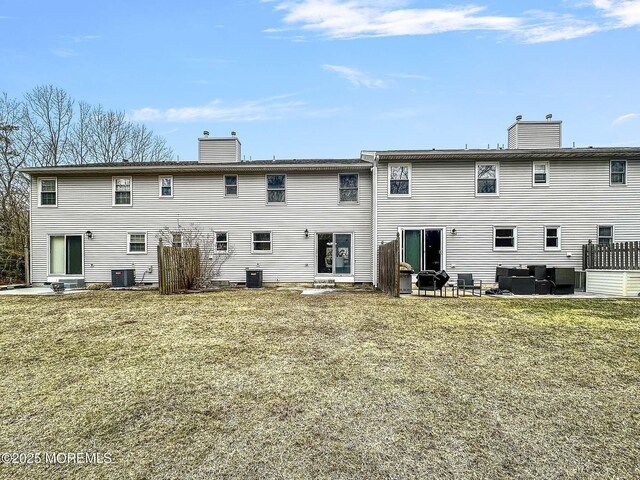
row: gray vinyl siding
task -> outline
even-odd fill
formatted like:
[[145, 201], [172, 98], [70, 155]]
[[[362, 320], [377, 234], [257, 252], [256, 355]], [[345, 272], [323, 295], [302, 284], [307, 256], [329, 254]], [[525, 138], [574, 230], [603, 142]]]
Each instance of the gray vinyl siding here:
[[[158, 198], [158, 175], [132, 175], [133, 190], [131, 207], [112, 207], [112, 176], [58, 176], [58, 208], [42, 208], [37, 206], [37, 187], [32, 190], [32, 282], [47, 282], [47, 234], [83, 234], [89, 229], [93, 234], [93, 239], [84, 239], [85, 282], [110, 282], [110, 269], [136, 268], [136, 281], [141, 281], [144, 271], [151, 266], [153, 271], [144, 275], [144, 282], [157, 282], [157, 234], [161, 228], [194, 223], [206, 230], [226, 231], [234, 254], [223, 267], [221, 279], [244, 282], [246, 267], [263, 268], [265, 282], [312, 282], [315, 275], [315, 232], [353, 233], [355, 282], [372, 282], [371, 173], [362, 169], [359, 173], [359, 203], [347, 204], [338, 202], [338, 172], [287, 172], [286, 205], [267, 205], [265, 173], [238, 173], [238, 197], [224, 197], [223, 173], [190, 175], [173, 172], [174, 198]], [[267, 230], [272, 232], [272, 254], [251, 254], [251, 231]], [[127, 254], [127, 232], [147, 232], [147, 254]], [[309, 239], [304, 236], [305, 228], [309, 230]]]
[[200, 163], [218, 163], [239, 162], [241, 159], [241, 146], [239, 141], [235, 138], [200, 138], [198, 144], [198, 158]]
[[517, 122], [509, 128], [508, 135], [508, 149], [533, 149], [556, 148], [561, 147], [561, 122]]
[[[637, 241], [640, 235], [640, 160], [628, 160], [628, 181], [626, 186], [609, 186], [609, 160], [550, 160], [550, 185], [546, 187], [532, 187], [532, 160], [504, 160], [500, 162], [499, 197], [475, 197], [475, 160], [469, 159], [452, 161], [412, 162], [412, 198], [387, 198], [388, 167], [386, 162], [380, 162], [378, 170], [378, 205], [377, 244], [395, 239], [399, 227], [446, 227], [446, 268], [449, 273], [471, 273], [486, 281], [492, 281], [497, 265], [543, 264], [581, 268], [581, 246], [590, 240], [597, 242], [597, 225], [614, 225], [614, 241]], [[493, 251], [493, 226], [517, 226], [517, 251]], [[561, 226], [561, 251], [544, 251], [544, 226]], [[452, 228], [457, 229], [457, 235], [451, 235]]]

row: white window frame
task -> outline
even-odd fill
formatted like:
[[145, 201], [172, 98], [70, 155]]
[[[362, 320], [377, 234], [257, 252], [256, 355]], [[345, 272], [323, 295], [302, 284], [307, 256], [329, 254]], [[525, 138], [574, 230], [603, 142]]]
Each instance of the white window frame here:
[[[174, 185], [173, 176], [171, 175], [160, 175], [158, 178], [159, 190], [158, 194], [160, 199], [161, 198], [173, 198], [174, 190]], [[170, 179], [171, 183], [170, 187], [171, 189], [171, 194], [169, 195], [163, 195], [162, 190], [162, 180], [164, 179], [166, 178]]]
[[[75, 234], [47, 234], [47, 277], [75, 277], [80, 276], [84, 278], [85, 258], [85, 236], [81, 233]], [[81, 237], [82, 249], [82, 274], [66, 274], [67, 264], [67, 256], [66, 237], [69, 236], [77, 236]], [[63, 259], [65, 273], [61, 274], [51, 273], [51, 246], [50, 242], [51, 237], [64, 237], [64, 261]]]
[[[388, 198], [410, 198], [412, 194], [412, 163], [388, 163], [387, 182], [387, 194]], [[393, 167], [408, 167], [408, 194], [391, 194], [391, 171]]]
[[613, 224], [599, 224], [597, 225], [596, 236], [596, 241], [599, 246], [600, 242], [600, 228], [603, 227], [610, 227], [611, 229], [611, 237], [601, 237], [604, 238], [611, 238], [611, 240], [610, 244], [616, 243], [615, 242], [615, 228]]
[[[617, 160], [610, 160], [609, 165], [609, 184], [610, 186], [619, 187], [626, 186], [628, 182], [628, 164], [627, 160], [621, 160], [615, 159]], [[612, 168], [612, 164], [614, 161], [617, 162], [624, 162], [624, 182], [612, 182], [612, 174], [613, 176]]]
[[[117, 207], [128, 207], [132, 206], [133, 202], [133, 182], [131, 176], [112, 176], [112, 206]], [[116, 204], [116, 181], [119, 179], [129, 179], [130, 183], [130, 204]]]
[[[342, 172], [338, 174], [338, 204], [360, 204], [359, 200], [360, 198], [359, 194], [360, 186], [360, 180], [359, 173], [353, 172]], [[342, 201], [341, 196], [340, 177], [343, 175], [355, 175], [357, 179], [356, 196], [356, 201]]]
[[[517, 227], [510, 225], [501, 225], [495, 226], [494, 224], [493, 229], [493, 251], [517, 251], [518, 241]], [[499, 229], [512, 229], [513, 231], [514, 247], [496, 247], [496, 231]]]
[[[550, 185], [550, 161], [532, 161], [532, 187], [545, 187]], [[546, 180], [545, 183], [536, 183], [535, 179], [536, 169], [536, 165], [545, 165]]]
[[[273, 236], [272, 231], [268, 230], [256, 230], [251, 232], [251, 253], [254, 254], [269, 254], [273, 253]], [[254, 250], [254, 234], [256, 234], [257, 233], [269, 233], [270, 237], [269, 244], [270, 242], [270, 249], [268, 250]]]
[[[287, 190], [288, 181], [287, 174], [283, 173], [270, 173], [265, 175], [265, 199], [266, 205], [286, 205], [288, 197]], [[284, 183], [285, 181], [284, 189], [272, 189], [273, 191], [277, 191], [284, 190], [285, 199], [284, 202], [270, 202], [268, 192], [269, 194], [268, 176], [284, 176]]]
[[[561, 226], [557, 225], [544, 225], [544, 234], [543, 238], [544, 244], [544, 251], [559, 251], [563, 248], [561, 247], [562, 243], [562, 230]], [[547, 240], [548, 236], [547, 229], [551, 229], [549, 228], [557, 229], [557, 237], [558, 243], [557, 247], [547, 247]]]
[[[223, 174], [223, 179], [224, 197], [235, 198], [239, 196], [239, 176], [236, 174]], [[227, 194], [227, 190], [226, 179], [228, 177], [235, 177], [236, 179], [236, 194]], [[285, 182], [285, 201], [286, 199], [286, 180]], [[268, 197], [268, 192], [267, 194], [267, 199]]]
[[[146, 231], [132, 231], [127, 233], [127, 254], [132, 255], [146, 255], [148, 252], [148, 236]], [[145, 252], [135, 251], [130, 250], [131, 239], [131, 235], [144, 235], [145, 239], [144, 241], [145, 245]]]
[[[174, 247], [183, 248], [183, 234], [180, 232], [171, 232], [171, 246]], [[179, 245], [176, 244], [176, 236], [180, 236], [180, 240]]]
[[[474, 168], [474, 191], [476, 197], [498, 197], [500, 190], [500, 162], [496, 161], [476, 161]], [[496, 167], [496, 192], [492, 193], [478, 193], [478, 167], [481, 165], [492, 165]]]
[[[38, 207], [47, 208], [56, 208], [58, 205], [58, 186], [57, 177], [43, 177], [38, 179]], [[42, 181], [46, 180], [55, 180], [55, 204], [47, 205], [42, 204]], [[50, 193], [52, 192], [47, 192]]]
[[[229, 235], [228, 231], [221, 230], [219, 231], [215, 231], [214, 234], [214, 252], [219, 253], [228, 253], [229, 251]], [[218, 250], [218, 235], [220, 234], [225, 234], [226, 238], [225, 242], [227, 246], [226, 250]], [[253, 241], [252, 244], [253, 246]]]

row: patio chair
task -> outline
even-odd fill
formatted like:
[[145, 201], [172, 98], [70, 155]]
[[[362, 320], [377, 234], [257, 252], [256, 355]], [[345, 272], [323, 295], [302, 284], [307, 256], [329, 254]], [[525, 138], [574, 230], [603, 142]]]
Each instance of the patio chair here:
[[479, 296], [482, 296], [482, 280], [473, 280], [473, 274], [458, 274], [457, 278], [457, 282], [458, 288], [463, 291], [463, 296], [466, 295], [466, 291], [470, 289], [472, 296], [475, 295], [475, 290], [479, 290]]

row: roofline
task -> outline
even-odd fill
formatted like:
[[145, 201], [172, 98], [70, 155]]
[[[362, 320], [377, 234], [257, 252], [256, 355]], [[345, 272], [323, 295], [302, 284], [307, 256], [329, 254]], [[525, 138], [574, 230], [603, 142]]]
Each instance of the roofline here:
[[552, 124], [561, 125], [563, 121], [559, 120], [518, 120], [520, 121], [516, 121], [508, 127], [508, 131], [509, 130], [513, 127], [518, 124]]
[[259, 172], [282, 171], [332, 171], [369, 170], [373, 164], [363, 160], [350, 162], [338, 161], [330, 163], [319, 163], [308, 162], [302, 163], [293, 161], [289, 162], [278, 161], [271, 164], [267, 163], [243, 162], [219, 163], [186, 163], [182, 165], [171, 164], [167, 165], [145, 165], [141, 163], [125, 165], [120, 164], [116, 165], [85, 166], [69, 165], [50, 167], [29, 167], [18, 170], [26, 174], [65, 174], [76, 173], [86, 175], [109, 173], [182, 173], [235, 172]]
[[602, 148], [562, 148], [540, 149], [498, 149], [448, 150], [412, 150], [380, 151], [376, 152], [380, 161], [397, 160], [408, 160], [467, 159], [484, 159], [488, 158], [497, 159], [574, 159], [601, 158], [640, 158], [640, 147], [604, 147]]

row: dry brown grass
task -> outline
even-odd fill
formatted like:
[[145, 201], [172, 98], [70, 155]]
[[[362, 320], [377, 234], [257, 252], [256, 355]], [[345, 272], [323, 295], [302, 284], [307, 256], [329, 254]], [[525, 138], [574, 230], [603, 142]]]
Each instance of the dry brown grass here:
[[206, 294], [162, 297], [152, 292], [96, 292], [56, 297], [4, 297], [0, 298], [0, 451], [47, 452], [86, 451], [112, 454], [111, 465], [0, 466], [2, 478], [364, 478], [637, 478], [640, 474], [640, 301], [600, 300], [393, 299], [377, 293], [346, 293], [330, 296], [302, 296], [296, 292], [269, 290], [258, 291], [230, 290]]

